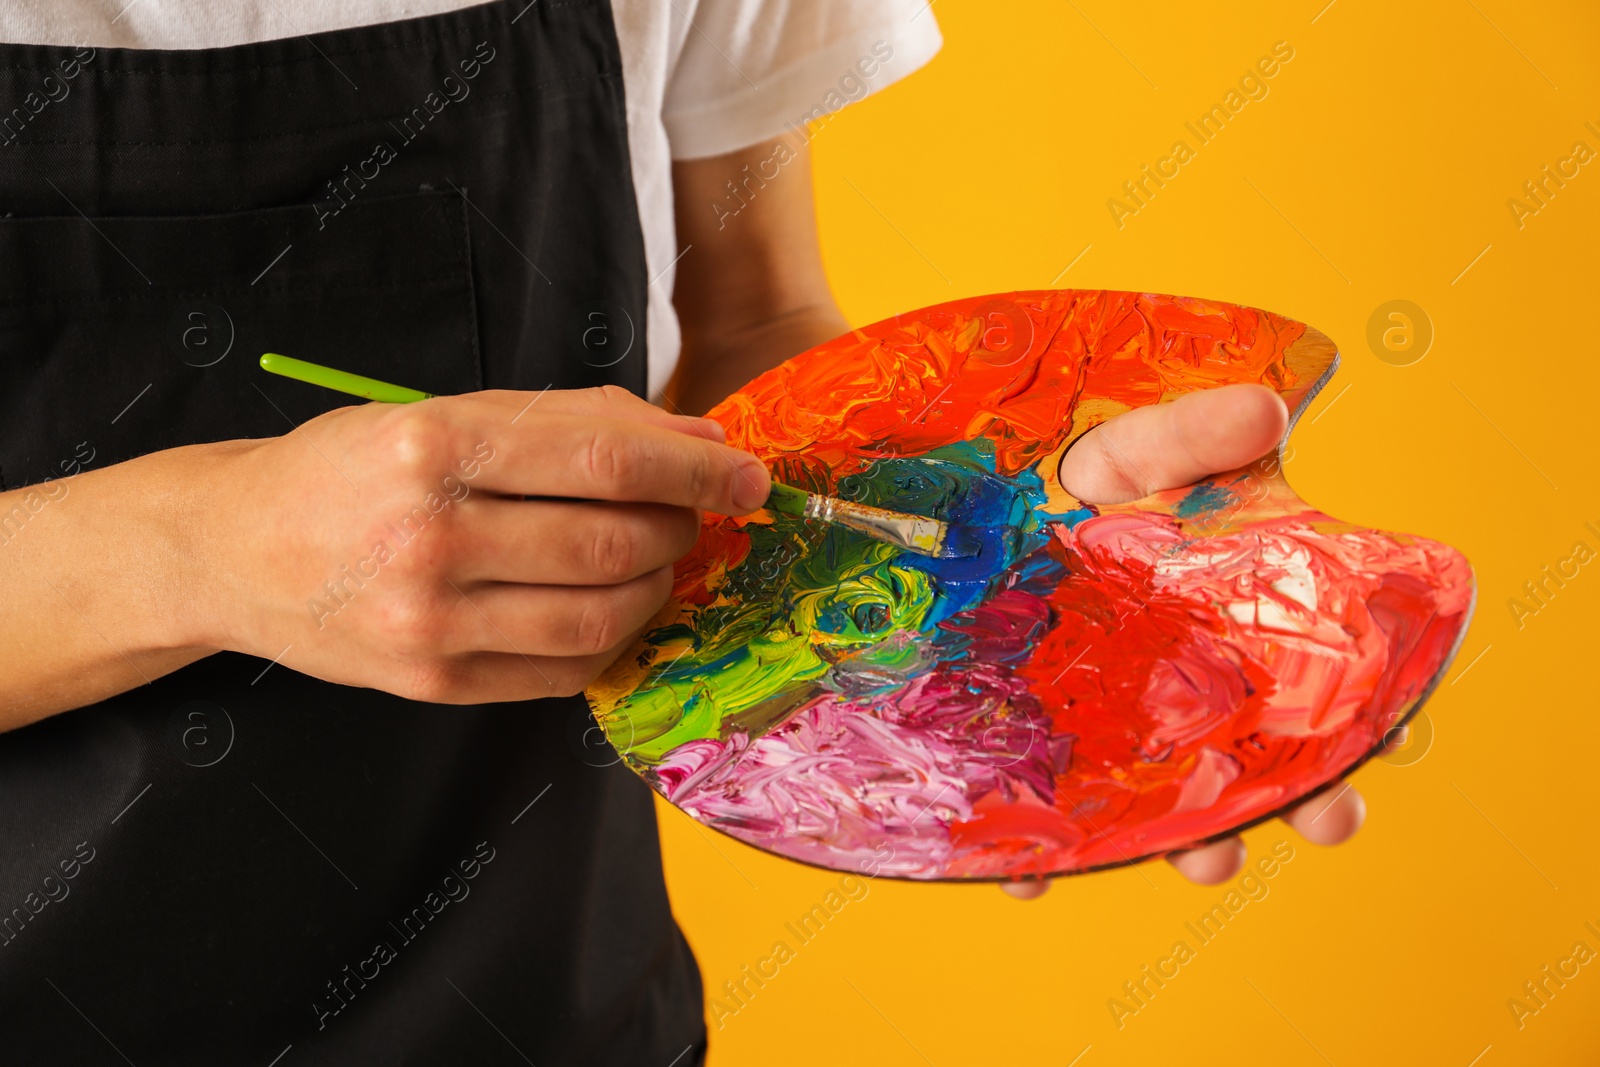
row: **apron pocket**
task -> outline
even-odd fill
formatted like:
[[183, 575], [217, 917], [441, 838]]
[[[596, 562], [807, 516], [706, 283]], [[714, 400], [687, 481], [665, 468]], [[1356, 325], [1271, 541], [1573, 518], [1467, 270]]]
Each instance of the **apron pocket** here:
[[280, 436], [311, 417], [361, 400], [265, 373], [257, 363], [262, 352], [278, 352], [432, 393], [455, 394], [483, 388], [465, 206], [455, 193], [421, 192], [348, 204], [333, 223], [319, 230], [304, 205], [196, 217], [0, 218], [0, 488], [14, 488], [182, 445], [234, 438]]

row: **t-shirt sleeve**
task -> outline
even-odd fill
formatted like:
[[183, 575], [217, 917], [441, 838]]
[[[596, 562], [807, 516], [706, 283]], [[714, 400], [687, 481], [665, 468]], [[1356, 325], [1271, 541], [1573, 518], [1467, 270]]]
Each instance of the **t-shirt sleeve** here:
[[662, 116], [675, 160], [726, 154], [821, 118], [888, 85], [926, 64], [939, 50], [943, 40], [927, 0], [669, 0], [672, 37], [682, 43], [667, 84]]

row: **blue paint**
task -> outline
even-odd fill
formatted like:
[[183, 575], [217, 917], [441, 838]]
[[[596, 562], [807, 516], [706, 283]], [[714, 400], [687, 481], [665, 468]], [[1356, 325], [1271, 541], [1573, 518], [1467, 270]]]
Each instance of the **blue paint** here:
[[1225, 509], [1238, 508], [1240, 501], [1238, 495], [1229, 488], [1219, 483], [1211, 481], [1204, 481], [1195, 485], [1174, 508], [1174, 514], [1181, 519], [1189, 520]]

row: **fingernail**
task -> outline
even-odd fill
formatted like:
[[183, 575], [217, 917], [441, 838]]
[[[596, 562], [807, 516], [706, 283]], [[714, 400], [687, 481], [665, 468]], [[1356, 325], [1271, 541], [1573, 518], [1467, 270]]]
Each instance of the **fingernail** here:
[[709, 418], [696, 418], [697, 428], [703, 435], [713, 440], [720, 441], [726, 441], [726, 429], [719, 421]]
[[742, 513], [753, 511], [764, 505], [771, 491], [771, 477], [764, 464], [752, 457], [736, 462], [736, 474], [733, 487], [733, 500]]

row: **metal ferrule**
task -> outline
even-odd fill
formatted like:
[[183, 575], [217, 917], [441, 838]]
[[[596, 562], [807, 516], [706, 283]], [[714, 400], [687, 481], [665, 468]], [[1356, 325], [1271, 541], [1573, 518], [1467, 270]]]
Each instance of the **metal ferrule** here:
[[814, 494], [808, 498], [805, 508], [806, 517], [841, 525], [906, 550], [929, 556], [937, 556], [942, 549], [947, 527], [940, 521]]

